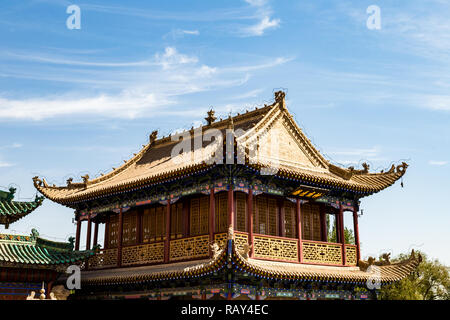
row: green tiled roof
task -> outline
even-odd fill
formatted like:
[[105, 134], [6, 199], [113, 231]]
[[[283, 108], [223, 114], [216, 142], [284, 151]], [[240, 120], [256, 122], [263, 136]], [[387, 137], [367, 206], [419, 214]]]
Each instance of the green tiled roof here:
[[94, 254], [94, 251], [73, 251], [73, 242], [71, 238], [70, 243], [56, 242], [40, 238], [37, 231], [33, 228], [31, 236], [3, 234], [0, 234], [0, 266], [21, 266], [25, 265], [44, 266], [48, 267], [68, 264], [74, 264], [82, 261]]
[[1, 191], [0, 189], [0, 224], [5, 225], [7, 229], [9, 225], [14, 222], [29, 214], [42, 204], [43, 198], [36, 196], [34, 201], [25, 202], [13, 201], [14, 197], [15, 189], [10, 187], [9, 192]]

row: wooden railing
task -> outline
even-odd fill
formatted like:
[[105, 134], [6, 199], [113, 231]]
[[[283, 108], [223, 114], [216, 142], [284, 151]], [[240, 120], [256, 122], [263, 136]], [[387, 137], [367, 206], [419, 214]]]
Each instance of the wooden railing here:
[[355, 245], [350, 245], [346, 244], [345, 247], [346, 261], [346, 265], [351, 266], [356, 266], [357, 264], [357, 246]]
[[[262, 259], [291, 262], [300, 262], [299, 256], [298, 239], [264, 235], [258, 234], [253, 234], [253, 257], [257, 259]], [[343, 265], [342, 249], [344, 245], [337, 243], [330, 243], [317, 241], [301, 240], [302, 252], [302, 262], [305, 263], [331, 265]], [[200, 236], [171, 240], [169, 244], [170, 248], [169, 255], [169, 262], [206, 258], [210, 256], [210, 250], [209, 235], [202, 235]], [[164, 262], [164, 242], [157, 242], [153, 243], [122, 247], [122, 258], [121, 265], [126, 266], [156, 264]], [[88, 269], [114, 268], [118, 266], [118, 248], [102, 249], [95, 255], [88, 260]], [[346, 266], [357, 266], [357, 245], [345, 245]], [[249, 234], [244, 232], [235, 232], [234, 237], [236, 249], [243, 252], [245, 245], [249, 243]], [[226, 246], [227, 233], [218, 233], [214, 235], [214, 241], [222, 248]]]
[[89, 258], [88, 263], [89, 268], [92, 269], [109, 268], [118, 266], [117, 265], [117, 260], [118, 252], [117, 248], [113, 248], [115, 249], [103, 249], [101, 250], [93, 256]]
[[257, 258], [286, 261], [298, 261], [298, 240], [294, 239], [263, 235], [254, 235], [253, 239], [253, 243], [254, 257]]
[[137, 265], [157, 263], [160, 263], [164, 261], [164, 242], [158, 242], [156, 243], [146, 244], [134, 246], [128, 246], [122, 248], [122, 266]]
[[199, 258], [205, 258], [209, 256], [209, 235], [200, 236], [175, 240], [170, 241], [170, 261], [186, 260], [190, 259]]
[[[241, 251], [244, 250], [244, 246], [249, 243], [248, 242], [248, 234], [244, 232], [235, 232], [234, 235], [234, 239], [236, 248]], [[227, 233], [218, 233], [214, 235], [214, 241], [218, 244], [220, 248], [224, 248], [226, 244], [227, 237]]]
[[333, 265], [342, 265], [342, 244], [322, 242], [305, 240], [302, 240], [303, 262], [308, 263], [328, 264]]

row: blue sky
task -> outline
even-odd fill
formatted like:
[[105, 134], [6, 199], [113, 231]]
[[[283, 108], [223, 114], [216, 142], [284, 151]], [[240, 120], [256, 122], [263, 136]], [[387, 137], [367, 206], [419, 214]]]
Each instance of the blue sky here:
[[[276, 89], [286, 90], [288, 108], [305, 132], [324, 155], [334, 163], [346, 166], [368, 162], [377, 172], [406, 160], [410, 166], [403, 180], [404, 188], [398, 183], [383, 192], [362, 200], [363, 215], [359, 221], [363, 257], [389, 251], [394, 255], [416, 248], [450, 265], [450, 214], [446, 200], [450, 193], [450, 24], [450, 3], [444, 0], [412, 1], [284, 1], [246, 0], [221, 2], [213, 1], [126, 1], [60, 1], [23, 1], [0, 2], [0, 185], [4, 189], [12, 185], [18, 187], [21, 200], [35, 196], [31, 178], [36, 175], [45, 177], [48, 182], [63, 186], [69, 177], [77, 179], [87, 173], [92, 177], [110, 170], [139, 150], [154, 129], [164, 136], [176, 129], [198, 125], [211, 105], [221, 117], [270, 102]], [[28, 234], [33, 226], [49, 238], [64, 240], [75, 233], [72, 210], [46, 200], [41, 208], [10, 227], [12, 231]], [[366, 27], [367, 7], [377, 4], [381, 11], [381, 30], [371, 30]], [[68, 30], [66, 8], [73, 3], [81, 8], [81, 29]]]

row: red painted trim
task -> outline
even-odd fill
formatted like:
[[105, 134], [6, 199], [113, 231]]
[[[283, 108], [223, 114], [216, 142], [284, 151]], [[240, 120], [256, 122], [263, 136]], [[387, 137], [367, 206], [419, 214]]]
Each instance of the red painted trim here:
[[77, 222], [76, 235], [75, 250], [78, 251], [80, 246], [81, 227], [81, 220], [78, 220]]
[[232, 185], [230, 185], [228, 192], [228, 226], [232, 226], [233, 230], [235, 229], [234, 224], [234, 193]]
[[94, 246], [96, 246], [98, 242], [98, 226], [99, 222], [97, 221], [95, 222], [94, 223]]
[[359, 261], [361, 256], [360, 253], [360, 245], [359, 232], [358, 219], [358, 215], [356, 207], [353, 212], [354, 233], [355, 238], [355, 242], [357, 249], [357, 262]]
[[88, 219], [87, 221], [88, 225], [86, 239], [86, 250], [90, 250], [91, 246], [91, 236], [92, 222], [90, 214], [88, 214]]

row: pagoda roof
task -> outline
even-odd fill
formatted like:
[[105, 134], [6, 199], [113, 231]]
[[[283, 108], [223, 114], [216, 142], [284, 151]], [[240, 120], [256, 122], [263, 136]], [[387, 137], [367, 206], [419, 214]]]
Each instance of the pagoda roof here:
[[235, 268], [257, 278], [268, 278], [280, 280], [329, 281], [356, 283], [362, 284], [375, 279], [381, 284], [386, 284], [401, 280], [413, 272], [422, 260], [421, 255], [416, 255], [412, 252], [410, 258], [394, 264], [377, 262], [369, 262], [360, 261], [359, 266], [354, 267], [344, 266], [326, 266], [283, 262], [271, 261], [248, 258], [244, 252], [237, 250], [233, 241], [231, 248], [231, 252], [227, 252], [228, 246], [217, 252], [214, 257], [209, 259], [157, 265], [114, 269], [82, 271], [82, 282], [89, 285], [109, 285], [179, 279], [207, 276], [214, 272], [218, 272], [229, 264], [227, 257], [231, 254], [231, 259]]
[[37, 195], [34, 201], [14, 201], [15, 188], [10, 188], [9, 192], [1, 191], [0, 189], [0, 224], [5, 225], [7, 229], [9, 225], [13, 223], [34, 211], [38, 207], [42, 204], [44, 197], [38, 197]]
[[39, 237], [39, 234], [34, 228], [30, 236], [6, 234], [0, 234], [0, 267], [36, 268], [56, 269], [56, 268], [70, 264], [80, 263], [94, 254], [94, 251], [73, 251], [73, 243], [56, 242]]
[[[236, 138], [238, 148], [245, 156], [245, 162], [247, 166], [257, 171], [273, 167], [274, 159], [276, 162], [275, 175], [304, 183], [315, 185], [319, 187], [334, 188], [357, 193], [362, 197], [382, 190], [392, 185], [405, 174], [408, 165], [404, 163], [378, 173], [370, 173], [368, 165], [363, 164], [364, 169], [346, 168], [335, 165], [323, 157], [317, 149], [306, 136], [296, 123], [286, 107], [283, 92], [277, 92], [273, 104], [223, 120], [215, 122], [208, 120], [210, 124], [184, 132], [193, 136], [210, 129], [217, 129], [223, 132], [230, 127], [235, 131], [242, 129], [244, 133]], [[69, 206], [73, 204], [154, 185], [213, 167], [210, 160], [213, 149], [195, 154], [192, 150], [184, 154], [172, 156], [172, 150], [179, 141], [172, 141], [171, 136], [157, 139], [155, 131], [150, 137], [149, 143], [143, 146], [142, 150], [119, 167], [100, 177], [90, 180], [88, 176], [82, 177], [83, 181], [76, 183], [69, 179], [66, 186], [49, 185], [45, 179], [37, 177], [33, 178], [35, 187], [45, 196], [51, 200]], [[280, 151], [277, 157], [272, 159], [260, 157], [254, 162], [246, 145], [258, 140], [262, 135], [271, 135], [272, 130], [278, 130]], [[203, 142], [203, 151], [209, 143]]]

